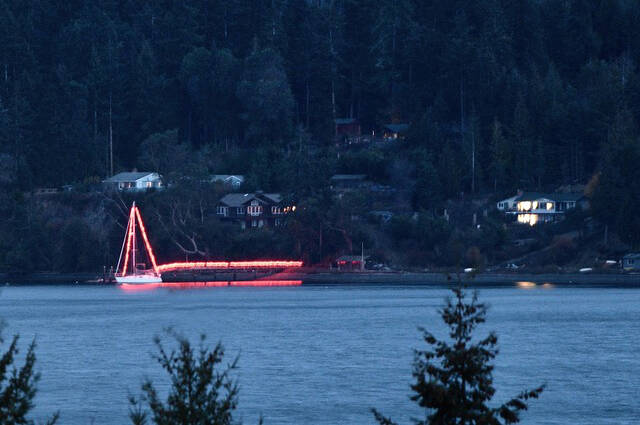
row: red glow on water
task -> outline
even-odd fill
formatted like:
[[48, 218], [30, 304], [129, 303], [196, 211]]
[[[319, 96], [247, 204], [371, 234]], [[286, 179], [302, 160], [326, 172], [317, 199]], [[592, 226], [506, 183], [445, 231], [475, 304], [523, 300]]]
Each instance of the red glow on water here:
[[181, 262], [177, 262], [159, 265], [157, 268], [159, 273], [160, 272], [175, 270], [194, 269], [216, 269], [239, 268], [246, 268], [250, 269], [259, 268], [298, 268], [303, 266], [302, 261], [270, 260], [260, 260], [258, 261], [234, 261], [230, 262], [222, 261]]
[[158, 288], [181, 289], [185, 289], [211, 287], [279, 287], [298, 286], [302, 285], [302, 280], [257, 280], [255, 281], [219, 281], [197, 282], [167, 282], [157, 283], [135, 284], [130, 284], [124, 283], [119, 286], [124, 290], [130, 292], [136, 292], [152, 290]]

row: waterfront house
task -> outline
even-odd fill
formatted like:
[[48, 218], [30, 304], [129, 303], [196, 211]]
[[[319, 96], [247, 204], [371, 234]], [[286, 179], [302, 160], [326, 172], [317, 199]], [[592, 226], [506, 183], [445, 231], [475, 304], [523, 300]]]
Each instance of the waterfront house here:
[[586, 209], [588, 206], [588, 202], [585, 196], [581, 193], [554, 193], [524, 192], [510, 198], [505, 199], [497, 203], [497, 208], [508, 215], [515, 216], [517, 223], [526, 224], [533, 226], [539, 223], [546, 223], [559, 221], [564, 218], [564, 214], [569, 210], [576, 208]]
[[290, 212], [295, 211], [296, 207], [291, 205], [284, 205], [281, 195], [276, 193], [265, 193], [258, 191], [254, 193], [230, 193], [221, 198], [217, 205], [216, 212], [218, 216], [221, 220], [236, 223], [243, 229], [249, 227], [253, 228], [270, 227], [277, 227], [283, 225], [285, 215]]
[[157, 189], [163, 188], [162, 178], [157, 172], [135, 172], [121, 172], [103, 181], [103, 185], [109, 189], [121, 191], [143, 191], [154, 188]]
[[335, 263], [338, 270], [343, 271], [364, 271], [366, 262], [370, 257], [369, 256], [353, 255], [343, 255], [336, 259]]
[[623, 257], [622, 264], [623, 269], [627, 271], [640, 271], [640, 253], [629, 253]]
[[409, 123], [391, 123], [383, 125], [383, 137], [385, 141], [391, 141], [405, 138], [408, 132], [409, 128]]
[[497, 209], [504, 212], [513, 210], [516, 208], [516, 204], [515, 200], [521, 195], [521, 193], [514, 196], [502, 200], [497, 203]]
[[230, 175], [224, 174], [218, 175], [219, 174], [211, 176], [211, 181], [215, 183], [220, 183], [229, 188], [236, 190], [244, 183], [245, 179], [244, 175]]

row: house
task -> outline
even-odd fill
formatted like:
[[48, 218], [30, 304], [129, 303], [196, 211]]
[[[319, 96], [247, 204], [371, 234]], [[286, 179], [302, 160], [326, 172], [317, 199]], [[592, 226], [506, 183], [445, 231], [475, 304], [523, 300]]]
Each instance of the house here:
[[335, 262], [338, 270], [345, 271], [345, 270], [358, 271], [364, 271], [366, 262], [370, 258], [369, 256], [353, 255], [344, 255], [338, 258], [337, 258]]
[[385, 124], [383, 127], [383, 136], [384, 140], [389, 141], [400, 139], [404, 139], [408, 133], [409, 127], [409, 123], [392, 123], [390, 124]]
[[284, 205], [280, 194], [272, 193], [264, 193], [259, 191], [255, 193], [231, 193], [224, 196], [218, 203], [216, 211], [221, 220], [234, 222], [240, 225], [242, 229], [249, 227], [255, 228], [268, 227], [277, 227], [283, 225], [285, 215], [295, 210], [296, 206]]
[[103, 181], [103, 185], [110, 189], [122, 191], [143, 191], [154, 188], [158, 189], [163, 188], [162, 178], [157, 172], [135, 172], [121, 172]]
[[211, 182], [218, 182], [223, 184], [223, 185], [233, 189], [237, 189], [244, 183], [245, 179], [243, 175], [230, 175], [222, 174], [220, 175], [215, 175], [211, 176]]
[[627, 271], [640, 271], [640, 253], [629, 253], [623, 257], [622, 264], [623, 269]]
[[350, 190], [365, 187], [368, 183], [366, 179], [367, 176], [363, 174], [336, 174], [331, 177], [330, 182], [330, 189], [337, 191]]
[[334, 135], [337, 140], [344, 140], [350, 138], [356, 138], [361, 136], [361, 128], [360, 124], [358, 120], [354, 118], [338, 118], [334, 120]]
[[515, 200], [521, 195], [519, 194], [516, 195], [511, 197], [500, 201], [497, 204], [497, 209], [501, 211], [510, 211], [515, 209], [516, 205]]
[[576, 208], [586, 209], [588, 206], [588, 201], [582, 193], [552, 193], [526, 192], [498, 202], [498, 209], [509, 215], [515, 215], [517, 223], [535, 225], [539, 223], [554, 222], [562, 219], [567, 211]]

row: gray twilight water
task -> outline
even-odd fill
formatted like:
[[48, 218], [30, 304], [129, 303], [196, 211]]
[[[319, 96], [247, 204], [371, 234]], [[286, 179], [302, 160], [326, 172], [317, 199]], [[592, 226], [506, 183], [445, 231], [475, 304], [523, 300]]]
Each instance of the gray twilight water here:
[[[116, 287], [31, 286], [3, 288], [0, 297], [0, 315], [8, 323], [4, 334], [21, 333], [23, 349], [31, 338], [37, 337], [38, 364], [42, 375], [35, 416], [42, 419], [46, 413], [61, 410], [61, 424], [127, 424], [127, 393], [137, 394], [143, 377], [147, 375], [160, 385], [166, 377], [151, 357], [153, 336], [169, 325], [190, 337], [206, 332], [212, 344], [219, 339], [225, 344], [229, 358], [240, 353], [238, 376], [241, 388], [239, 414], [246, 424], [255, 424], [261, 412], [267, 424], [373, 424], [369, 409], [374, 406], [405, 425], [420, 412], [410, 400], [412, 348], [422, 347], [418, 324], [443, 334], [437, 311], [448, 291], [442, 288], [411, 286], [367, 286], [264, 288], [195, 288], [184, 290], [157, 289], [135, 293]], [[640, 424], [640, 289], [536, 286], [532, 287], [482, 288], [479, 297], [491, 305], [487, 323], [480, 328], [482, 334], [494, 329], [498, 334], [501, 351], [496, 361], [495, 382], [498, 389], [495, 401], [545, 382], [548, 386], [541, 399], [533, 402], [523, 418], [527, 424]]]

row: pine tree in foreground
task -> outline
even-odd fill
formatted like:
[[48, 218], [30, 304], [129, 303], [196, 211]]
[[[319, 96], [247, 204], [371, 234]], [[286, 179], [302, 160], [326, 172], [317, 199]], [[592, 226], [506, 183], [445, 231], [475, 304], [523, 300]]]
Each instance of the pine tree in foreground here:
[[[415, 394], [410, 398], [426, 410], [426, 419], [414, 421], [419, 425], [491, 425], [512, 424], [520, 421], [520, 412], [528, 408], [527, 401], [540, 395], [545, 386], [522, 392], [516, 397], [497, 407], [487, 406], [495, 392], [492, 375], [493, 369], [491, 362], [498, 353], [496, 334], [492, 332], [483, 340], [472, 341], [473, 332], [477, 325], [484, 323], [487, 310], [486, 304], [478, 303], [476, 292], [469, 303], [461, 285], [452, 290], [456, 299], [448, 298], [445, 307], [441, 312], [442, 319], [449, 328], [450, 341], [438, 340], [433, 334], [422, 328], [424, 341], [431, 347], [426, 350], [416, 350], [413, 366], [413, 375], [416, 381], [411, 387]], [[395, 422], [373, 409], [374, 416], [380, 425], [395, 425]]]
[[[12, 366], [19, 352], [18, 345], [19, 338], [16, 334], [10, 342], [8, 350], [0, 355], [0, 425], [33, 425], [34, 422], [26, 417], [34, 406], [33, 400], [37, 391], [37, 383], [40, 377], [35, 371], [36, 358], [35, 353], [35, 340], [30, 344], [26, 354], [23, 366], [19, 368]], [[46, 424], [51, 425], [57, 422], [58, 414], [56, 413]], [[0, 344], [5, 342], [0, 334]]]
[[[130, 397], [129, 417], [134, 425], [147, 425], [149, 417], [155, 425], [229, 425], [238, 423], [232, 415], [238, 404], [238, 386], [230, 376], [230, 371], [235, 368], [237, 359], [220, 371], [217, 367], [223, 360], [224, 350], [219, 342], [212, 351], [204, 346], [205, 336], [201, 336], [199, 347], [195, 349], [188, 340], [172, 331], [166, 332], [178, 342], [178, 348], [168, 352], [157, 336], [154, 341], [159, 351], [155, 358], [170, 377], [171, 385], [166, 401], [162, 401], [157, 390], [148, 378], [142, 385], [143, 394], [140, 398]], [[145, 402], [150, 412], [145, 410]]]

